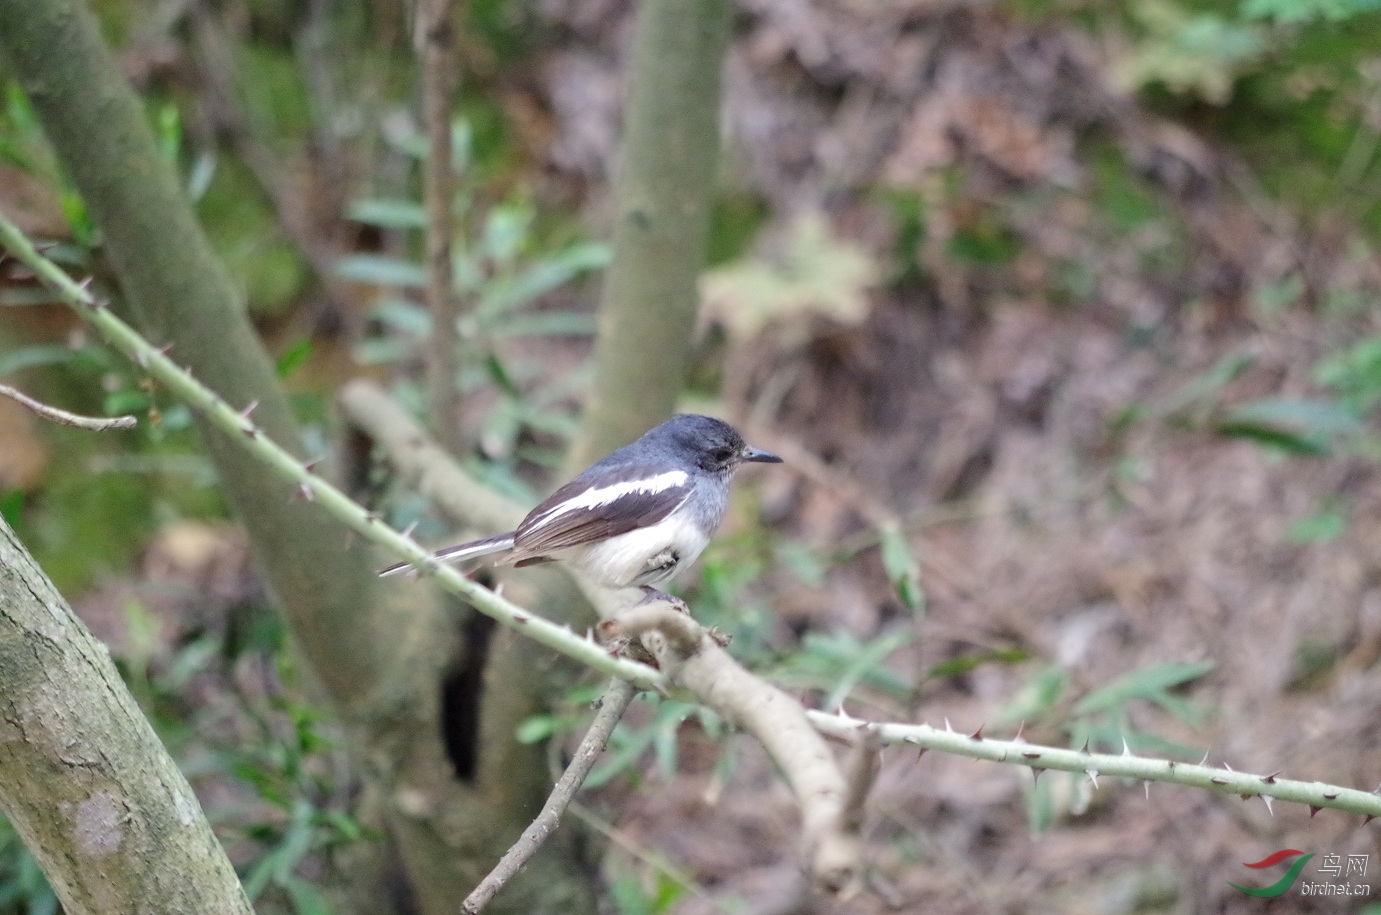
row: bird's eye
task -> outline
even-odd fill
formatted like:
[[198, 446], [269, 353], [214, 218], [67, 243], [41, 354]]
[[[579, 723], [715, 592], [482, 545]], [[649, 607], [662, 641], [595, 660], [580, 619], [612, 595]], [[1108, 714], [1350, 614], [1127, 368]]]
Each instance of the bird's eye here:
[[735, 453], [732, 448], [722, 447], [714, 450], [713, 457], [716, 462], [722, 464], [727, 463], [731, 460]]

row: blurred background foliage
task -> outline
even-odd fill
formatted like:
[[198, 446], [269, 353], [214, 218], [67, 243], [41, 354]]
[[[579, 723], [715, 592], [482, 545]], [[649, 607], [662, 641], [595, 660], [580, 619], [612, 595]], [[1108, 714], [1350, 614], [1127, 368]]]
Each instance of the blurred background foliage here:
[[[1377, 245], [1381, 243], [1381, 7], [1377, 0], [1138, 1], [1010, 0], [939, 13], [906, 3], [872, 18], [831, 3], [793, 20], [786, 2], [743, 3], [725, 89], [728, 133], [703, 285], [704, 311], [687, 403], [734, 411], [758, 429], [791, 428], [823, 460], [800, 480], [751, 481], [684, 592], [700, 618], [726, 632], [738, 659], [822, 707], [903, 720], [934, 706], [991, 710], [993, 726], [1025, 725], [1033, 739], [1197, 757], [1225, 708], [1243, 712], [1226, 672], [1171, 638], [1158, 657], [1121, 657], [1085, 668], [1073, 642], [1098, 639], [1108, 602], [1140, 624], [1190, 597], [1134, 560], [1108, 565], [1079, 596], [1052, 598], [1049, 614], [1071, 624], [1046, 640], [1025, 631], [1020, 607], [990, 623], [946, 614], [974, 586], [943, 559], [965, 537], [952, 528], [999, 514], [1028, 557], [1051, 507], [1077, 502], [1092, 516], [1123, 519], [1144, 508], [1166, 442], [1250, 443], [1266, 467], [1333, 467], [1271, 512], [1284, 516], [1278, 542], [1309, 551], [1353, 534], [1381, 448], [1375, 421], [1381, 386]], [[99, 435], [40, 426], [5, 403], [0, 414], [0, 511], [118, 659], [130, 685], [197, 787], [261, 911], [328, 912], [332, 849], [372, 838], [355, 820], [341, 736], [315, 712], [181, 407], [99, 346], [27, 281], [3, 273], [0, 324], [0, 380], [75, 411], [148, 415], [137, 431]], [[395, 0], [177, 2], [101, 0], [93, 3], [216, 246], [237, 279], [319, 452], [332, 442], [330, 394], [346, 377], [371, 374], [420, 412], [424, 311], [415, 66], [407, 8]], [[546, 489], [577, 426], [593, 328], [592, 293], [608, 260], [608, 207], [627, 4], [472, 1], [461, 36], [462, 88], [456, 107], [456, 292], [466, 304], [460, 384], [477, 448], [458, 459], [481, 480], [524, 502]], [[746, 752], [713, 716], [673, 699], [639, 701], [592, 781], [600, 799], [688, 770], [706, 797], [732, 782]], [[108, 288], [99, 238], [50, 155], [28, 104], [7, 79], [0, 114], [0, 206], [56, 245], [49, 253]], [[609, 895], [620, 912], [664, 912], [700, 897], [713, 869], [628, 850], [670, 830], [671, 813], [643, 800], [658, 823], [615, 843], [608, 866]], [[1375, 636], [1248, 620], [1284, 640], [1280, 694], [1326, 690]], [[1010, 440], [1068, 428], [1082, 493], [992, 493]], [[15, 836], [0, 822], [0, 912], [50, 913], [57, 904]], [[1090, 806], [1089, 786], [1047, 778], [1026, 791], [1027, 829], [1039, 833]], [[879, 830], [891, 871], [944, 860], [899, 809]], [[1077, 341], [1107, 330], [1130, 374], [1073, 381], [1082, 352], [1051, 327]], [[585, 686], [519, 731], [530, 742], [580, 729], [592, 694]], [[998, 380], [976, 415], [953, 392], [956, 352]], [[390, 493], [390, 521], [441, 539], [447, 529], [414, 495]], [[1056, 427], [1050, 404], [1082, 383], [1097, 388], [1098, 418]], [[1164, 876], [1154, 872], [1126, 898], [1162, 899]], [[996, 546], [990, 566], [958, 548], [978, 579], [1004, 567]], [[929, 384], [945, 406], [906, 393]]]

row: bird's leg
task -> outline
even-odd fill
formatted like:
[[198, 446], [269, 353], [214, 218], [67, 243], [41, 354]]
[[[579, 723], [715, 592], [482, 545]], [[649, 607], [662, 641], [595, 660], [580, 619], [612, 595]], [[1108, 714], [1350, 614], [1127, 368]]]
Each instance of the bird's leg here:
[[638, 603], [650, 603], [660, 601], [668, 603], [676, 610], [689, 615], [690, 613], [688, 606], [680, 599], [649, 585], [642, 585], [641, 589], [645, 597]]

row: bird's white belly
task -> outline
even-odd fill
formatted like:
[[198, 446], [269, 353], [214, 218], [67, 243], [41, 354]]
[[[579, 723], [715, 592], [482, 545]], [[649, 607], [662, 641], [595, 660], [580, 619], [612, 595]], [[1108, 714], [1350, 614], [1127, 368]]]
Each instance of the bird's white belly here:
[[[619, 535], [579, 551], [571, 551], [569, 561], [587, 577], [603, 587], [614, 589], [656, 584], [666, 581], [679, 570], [693, 563], [704, 547], [707, 537], [683, 511], [676, 511], [656, 524]], [[649, 557], [669, 557], [673, 552], [677, 559], [673, 566], [664, 570], [649, 567]]]

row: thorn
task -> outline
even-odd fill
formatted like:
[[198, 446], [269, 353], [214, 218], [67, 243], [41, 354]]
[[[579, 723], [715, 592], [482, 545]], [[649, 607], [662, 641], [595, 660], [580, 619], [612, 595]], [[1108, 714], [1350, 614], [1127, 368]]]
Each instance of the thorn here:
[[1364, 820], [1363, 826], [1368, 825], [1372, 820], [1376, 818], [1376, 815], [1372, 815], [1368, 814]]
[[1331, 801], [1336, 800], [1339, 796], [1337, 792], [1331, 793], [1326, 793], [1322, 796], [1327, 800]]
[[1098, 788], [1098, 784], [1097, 779], [1099, 772], [1095, 769], [1084, 770], [1089, 777], [1096, 791]]
[[1150, 780], [1143, 780], [1142, 784], [1144, 789], [1145, 799], [1149, 801]]
[[314, 492], [311, 487], [304, 482], [298, 484], [296, 498], [302, 501], [309, 502], [314, 501]]
[[1272, 817], [1274, 816], [1273, 803], [1273, 796], [1266, 794], [1259, 795], [1267, 807], [1268, 811]]
[[161, 355], [166, 357], [173, 350], [173, 344], [169, 342], [159, 347], [156, 348], [156, 352]]
[[1204, 755], [1199, 764], [1201, 767], [1207, 763], [1209, 756], [1209, 752], [1210, 751], [1206, 750]]
[[1023, 736], [1025, 723], [1024, 720], [1020, 722], [1016, 735], [1013, 737], [1011, 742], [1016, 743], [1024, 743], [1025, 741]]
[[1090, 743], [1087, 737], [1083, 746], [1080, 751], [1083, 755], [1090, 755]]
[[950, 733], [954, 733], [950, 722], [947, 715], [944, 720], [946, 732]]
[[1227, 780], [1215, 776], [1210, 779], [1212, 784], [1220, 786], [1224, 786], [1228, 784]]
[[1310, 805], [1310, 815], [1311, 819], [1322, 809], [1320, 806]]
[[365, 515], [366, 522], [371, 523], [377, 523], [381, 521], [381, 517], [378, 512], [372, 511], [368, 511]]
[[76, 285], [81, 291], [86, 292], [89, 288], [93, 280], [93, 276], [89, 275], [76, 283]]
[[1280, 774], [1282, 770], [1278, 770], [1261, 778], [1261, 780], [1267, 784], [1272, 784], [1276, 783], [1276, 777]]
[[1123, 748], [1122, 757], [1129, 757], [1132, 755], [1127, 741], [1124, 735], [1122, 742], [1123, 742]]
[[1167, 760], [1169, 773], [1173, 773], [1177, 764], [1177, 762], [1173, 760]]
[[1023, 752], [1022, 755], [1024, 758], [1031, 759], [1038, 759], [1043, 755], [1039, 752]]
[[526, 625], [531, 619], [525, 614], [515, 614], [513, 619], [516, 625]]
[[1230, 772], [1234, 772], [1231, 766], [1225, 761], [1223, 764], [1224, 769]]
[[982, 731], [986, 724], [979, 727], [973, 734], [969, 736], [969, 739], [976, 742], [980, 742], [983, 740]]
[[250, 421], [253, 413], [259, 406], [259, 402], [257, 399], [252, 401], [244, 408], [239, 412], [239, 416], [246, 421]]
[[313, 473], [318, 465], [324, 460], [324, 456], [319, 456], [308, 461], [303, 464], [303, 470], [308, 473]]
[[917, 761], [924, 756], [928, 749], [924, 747], [919, 747], [916, 758]]
[[1041, 767], [1031, 767], [1030, 770], [1033, 776], [1033, 785], [1037, 782], [1040, 776], [1046, 770]]
[[147, 370], [149, 366], [149, 361], [148, 354], [140, 349], [134, 356], [135, 361], [141, 370]]
[[500, 580], [493, 590], [494, 595], [499, 598], [503, 598], [504, 586], [504, 582]]

